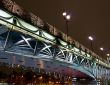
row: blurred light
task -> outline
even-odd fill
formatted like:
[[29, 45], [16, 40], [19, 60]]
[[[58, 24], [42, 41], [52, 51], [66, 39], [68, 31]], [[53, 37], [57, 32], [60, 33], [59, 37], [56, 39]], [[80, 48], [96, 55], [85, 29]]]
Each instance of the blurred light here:
[[70, 79], [71, 79], [71, 77], [67, 78]]
[[17, 65], [17, 67], [20, 67], [20, 65]]
[[62, 14], [66, 20], [70, 20], [71, 16], [69, 14], [68, 16], [66, 12], [63, 12]]
[[110, 55], [110, 54], [105, 54], [109, 57]]
[[23, 74], [21, 77], [23, 78]]
[[65, 83], [68, 83], [66, 80]]
[[103, 51], [105, 49], [102, 47], [100, 47], [100, 50]]
[[78, 78], [73, 78], [75, 80]]
[[49, 84], [53, 83], [51, 82], [53, 81], [49, 81]]
[[87, 80], [83, 78], [79, 80], [86, 81], [84, 80]]
[[41, 76], [40, 75], [39, 80], [42, 80], [43, 77]]
[[93, 37], [91, 36], [89, 36], [88, 39], [92, 41], [93, 41]]
[[66, 18], [68, 20], [70, 20], [71, 16], [69, 15], [67, 15]]
[[35, 78], [36, 76], [37, 75], [32, 76]]
[[62, 15], [65, 16], [68, 14], [65, 12], [64, 11]]
[[57, 84], [60, 82], [56, 81], [56, 85]]
[[73, 81], [77, 81], [77, 78], [75, 77], [71, 80]]

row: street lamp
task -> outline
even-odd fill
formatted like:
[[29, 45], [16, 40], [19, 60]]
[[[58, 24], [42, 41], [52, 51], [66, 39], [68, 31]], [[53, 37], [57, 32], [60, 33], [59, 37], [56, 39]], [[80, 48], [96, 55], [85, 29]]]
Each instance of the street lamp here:
[[110, 54], [108, 53], [105, 55], [108, 57], [110, 57]]
[[71, 17], [67, 12], [63, 12], [62, 14], [64, 18], [66, 27], [66, 34], [67, 32], [66, 41], [68, 37], [68, 31], [69, 33], [68, 27], [68, 23]]
[[69, 15], [67, 15], [66, 18], [68, 20], [70, 20], [71, 16]]
[[110, 63], [110, 54], [108, 53], [106, 54], [107, 58], [107, 62]]
[[62, 15], [65, 16], [68, 14], [65, 12], [64, 11]]
[[104, 51], [104, 48], [102, 47], [99, 48], [101, 49], [99, 50]]
[[92, 36], [88, 36], [88, 39], [92, 41], [93, 41], [93, 37]]
[[88, 38], [90, 41], [91, 50], [93, 51], [93, 42], [94, 38], [92, 36], [88, 36]]
[[100, 47], [100, 50], [103, 57], [104, 57], [104, 48], [102, 47]]

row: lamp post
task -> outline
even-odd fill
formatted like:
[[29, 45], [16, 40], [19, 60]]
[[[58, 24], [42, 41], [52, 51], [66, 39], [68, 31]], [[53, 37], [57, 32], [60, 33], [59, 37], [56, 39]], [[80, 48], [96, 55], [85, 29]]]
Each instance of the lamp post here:
[[88, 36], [88, 38], [90, 41], [90, 47], [92, 51], [94, 51], [93, 46], [93, 42], [94, 38], [92, 36]]
[[100, 47], [100, 52], [101, 50], [102, 57], [104, 57], [104, 48], [102, 47]]
[[110, 54], [108, 53], [106, 54], [107, 58], [107, 62], [110, 63]]
[[68, 30], [69, 26], [68, 28], [68, 23], [71, 17], [68, 13], [67, 15], [67, 12], [63, 12], [62, 14], [64, 18], [66, 27], [66, 34], [67, 32], [66, 41], [68, 38], [69, 28]]

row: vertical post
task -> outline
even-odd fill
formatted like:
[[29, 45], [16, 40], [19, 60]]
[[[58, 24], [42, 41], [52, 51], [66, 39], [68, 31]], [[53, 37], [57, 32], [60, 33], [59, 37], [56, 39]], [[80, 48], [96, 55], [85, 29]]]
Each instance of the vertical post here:
[[68, 40], [68, 36], [69, 32], [68, 27], [68, 22], [69, 21], [65, 20], [66, 26], [66, 32], [67, 36], [66, 37], [66, 42]]
[[88, 38], [90, 41], [90, 47], [92, 51], [94, 50], [93, 47], [93, 42], [94, 38], [92, 36], [88, 36]]
[[103, 58], [104, 56], [104, 48], [102, 47], [100, 47], [100, 51]]
[[93, 46], [93, 41], [91, 41], [91, 50], [94, 51]]
[[68, 23], [71, 17], [68, 13], [67, 15], [67, 12], [63, 12], [63, 14], [62, 14], [64, 18], [66, 26], [66, 34], [67, 32], [66, 40], [67, 42], [68, 36]]

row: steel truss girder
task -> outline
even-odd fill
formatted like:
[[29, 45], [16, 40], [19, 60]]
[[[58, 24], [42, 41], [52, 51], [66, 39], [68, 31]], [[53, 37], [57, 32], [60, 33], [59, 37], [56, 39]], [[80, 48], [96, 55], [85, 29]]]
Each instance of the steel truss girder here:
[[[21, 33], [17, 32], [18, 33], [17, 35], [16, 32], [14, 31], [9, 29], [9, 31], [7, 33], [6, 37], [1, 37], [4, 38], [5, 38], [4, 41], [5, 42], [7, 43], [4, 43], [5, 47], [6, 47], [8, 48], [4, 50], [6, 51], [13, 52], [15, 52], [15, 50], [15, 49], [19, 49], [17, 50], [21, 49], [21, 51], [17, 51], [16, 52], [21, 53], [20, 52], [23, 54], [23, 51], [25, 55], [25, 51], [27, 55], [31, 55], [38, 56], [42, 55], [43, 58], [43, 55], [46, 59], [46, 57], [59, 60], [63, 60], [69, 63], [72, 63], [70, 62], [78, 64], [78, 66], [81, 66], [80, 62], [81, 64], [84, 60], [83, 56], [81, 60], [80, 56], [74, 55], [76, 56], [72, 56], [75, 54], [73, 53], [72, 53], [65, 49], [60, 47], [61, 46], [53, 45], [49, 43], [42, 42], [31, 37], [27, 35], [25, 35]], [[11, 41], [13, 42], [12, 39], [16, 39], [14, 43], [11, 43], [9, 42]], [[1, 34], [2, 36], [5, 34]], [[12, 35], [15, 34], [16, 34], [15, 36]], [[16, 38], [20, 37], [19, 38], [19, 39]], [[10, 46], [12, 47], [7, 47]], [[76, 60], [77, 62], [74, 61]], [[30, 52], [31, 50], [31, 54]], [[11, 45], [8, 45], [9, 44]]]
[[[3, 47], [4, 50], [11, 51], [16, 49], [17, 48], [25, 50], [25, 53], [29, 53], [27, 54], [36, 56], [41, 55], [45, 57], [50, 56], [47, 58], [51, 58], [63, 61], [67, 61], [65, 62], [72, 64], [70, 63], [74, 63], [78, 65], [76, 66], [83, 66], [81, 67], [91, 72], [93, 74], [94, 72], [96, 77], [99, 73], [105, 74], [103, 72], [105, 71], [107, 73], [106, 69], [108, 68], [104, 67], [106, 68], [101, 68], [100, 65], [96, 66], [95, 64], [96, 62], [91, 60], [84, 57], [79, 53], [76, 54], [76, 52], [70, 51], [66, 49], [65, 46], [66, 46], [67, 48], [67, 45], [61, 47], [58, 45], [56, 46], [55, 42], [57, 42], [56, 40], [58, 39], [53, 38], [53, 40], [47, 40], [50, 42], [39, 41], [39, 40], [46, 39], [48, 38], [43, 31], [44, 30], [37, 29], [39, 30], [33, 31], [34, 32], [36, 32], [38, 40], [37, 40], [35, 35], [33, 35], [32, 31], [31, 33], [30, 31], [32, 30], [24, 30], [26, 27], [21, 24], [19, 19], [18, 18], [14, 16], [10, 17], [1, 17], [0, 15], [0, 23], [7, 26], [8, 28], [9, 26], [9, 29], [5, 38], [2, 44], [4, 44]], [[13, 43], [9, 43], [11, 42], [10, 37], [11, 33], [9, 33], [14, 31], [18, 31], [16, 32], [20, 33], [21, 39], [22, 42], [19, 41], [21, 40], [18, 40], [19, 44]], [[4, 20], [9, 19], [11, 19], [12, 17], [13, 21], [8, 23], [8, 22]], [[42, 44], [40, 49], [38, 43]], [[32, 40], [35, 44], [33, 45], [31, 44]], [[20, 27], [17, 26], [19, 23]], [[104, 71], [99, 71], [102, 69]], [[20, 51], [18, 52], [22, 52], [24, 51]], [[1, 32], [0, 37], [2, 34]], [[95, 67], [96, 71], [94, 69]], [[60, 44], [59, 40], [58, 41]], [[0, 29], [2, 29], [1, 27]], [[8, 45], [9, 44], [11, 45]]]

